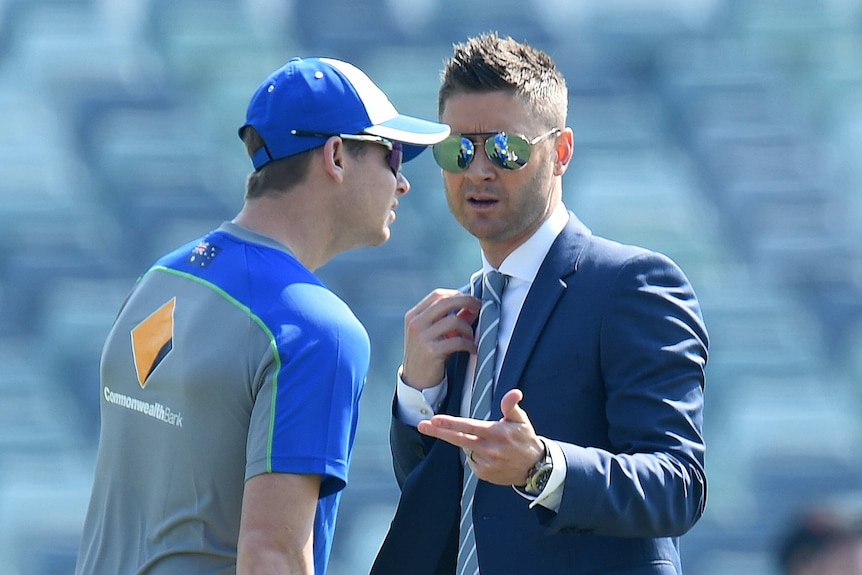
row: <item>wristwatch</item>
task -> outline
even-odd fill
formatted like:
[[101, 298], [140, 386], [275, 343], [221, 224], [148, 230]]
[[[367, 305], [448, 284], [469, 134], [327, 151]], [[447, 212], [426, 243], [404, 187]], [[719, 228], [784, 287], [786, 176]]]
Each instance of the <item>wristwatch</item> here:
[[545, 487], [553, 470], [553, 462], [548, 447], [544, 440], [541, 440], [544, 447], [544, 451], [543, 455], [535, 465], [528, 471], [525, 484], [521, 489], [526, 493], [530, 495], [539, 495]]

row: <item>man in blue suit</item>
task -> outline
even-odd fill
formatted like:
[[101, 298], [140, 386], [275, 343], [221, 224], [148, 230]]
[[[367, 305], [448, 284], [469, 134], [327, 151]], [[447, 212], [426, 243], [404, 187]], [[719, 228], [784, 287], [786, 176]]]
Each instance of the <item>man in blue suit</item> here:
[[[678, 541], [702, 516], [706, 501], [702, 415], [708, 340], [696, 296], [682, 271], [664, 255], [597, 237], [562, 204], [562, 178], [573, 156], [573, 131], [565, 126], [568, 96], [565, 81], [547, 53], [490, 32], [455, 46], [455, 54], [446, 64], [439, 94], [439, 119], [451, 126], [453, 136], [434, 146], [435, 159], [442, 169], [448, 204], [458, 222], [480, 241], [484, 269], [462, 290], [436, 289], [405, 315], [405, 352], [399, 376], [390, 437], [395, 471], [402, 493], [396, 514], [371, 571], [374, 575], [469, 574], [681, 575]], [[485, 360], [482, 339], [485, 291], [495, 294], [497, 346]], [[473, 373], [491, 372], [491, 416], [473, 418], [481, 384]], [[498, 271], [504, 278], [502, 287], [488, 287]], [[464, 487], [474, 475], [474, 491]]]

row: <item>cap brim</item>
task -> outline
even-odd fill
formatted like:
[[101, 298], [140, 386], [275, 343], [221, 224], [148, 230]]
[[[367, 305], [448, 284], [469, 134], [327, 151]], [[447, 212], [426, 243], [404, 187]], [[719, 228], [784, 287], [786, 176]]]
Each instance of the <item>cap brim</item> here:
[[448, 125], [404, 115], [399, 115], [392, 119], [370, 127], [362, 131], [366, 133], [407, 144], [404, 148], [404, 161], [409, 161], [421, 153], [425, 147], [438, 143], [447, 137], [451, 133]]

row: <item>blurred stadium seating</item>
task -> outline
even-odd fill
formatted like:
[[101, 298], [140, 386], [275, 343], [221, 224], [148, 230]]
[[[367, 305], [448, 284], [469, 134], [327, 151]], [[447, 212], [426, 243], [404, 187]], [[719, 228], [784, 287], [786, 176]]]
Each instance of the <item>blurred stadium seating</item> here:
[[[327, 55], [355, 62], [377, 81], [403, 113], [435, 117], [438, 71], [453, 42], [491, 28], [530, 42], [552, 53], [570, 82], [570, 122], [576, 133], [576, 155], [566, 181], [566, 203], [598, 234], [664, 251], [684, 267], [700, 296], [712, 343], [707, 382], [706, 426], [710, 491], [706, 516], [681, 543], [687, 575], [773, 575], [773, 542], [784, 519], [812, 500], [862, 488], [862, 166], [862, 4], [857, 0], [579, 0], [451, 0], [316, 0], [0, 0], [0, 240], [0, 450], [0, 555], [6, 575], [71, 573], [89, 491], [98, 435], [98, 355], [117, 308], [136, 277], [161, 253], [232, 217], [241, 204], [248, 163], [236, 134], [249, 96], [265, 75], [294, 55]], [[369, 326], [373, 357], [350, 484], [345, 494], [330, 570], [331, 575], [356, 575], [369, 567], [398, 499], [387, 448], [389, 401], [400, 356], [403, 313], [434, 286], [457, 287], [481, 264], [473, 241], [448, 214], [437, 169], [427, 153], [404, 170], [414, 186], [401, 208], [388, 245], [342, 254], [319, 274]]]

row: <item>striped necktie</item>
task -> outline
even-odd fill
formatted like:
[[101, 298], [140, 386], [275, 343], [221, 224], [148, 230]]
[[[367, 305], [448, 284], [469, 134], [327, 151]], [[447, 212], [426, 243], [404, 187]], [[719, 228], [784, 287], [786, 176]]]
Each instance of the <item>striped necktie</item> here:
[[[479, 339], [476, 367], [470, 409], [470, 418], [486, 420], [490, 418], [496, 360], [497, 336], [500, 319], [501, 296], [508, 277], [496, 271], [492, 271], [484, 275], [483, 284], [483, 295], [478, 327]], [[478, 557], [474, 533], [472, 511], [473, 498], [478, 479], [465, 459], [464, 466], [458, 558], [456, 575], [479, 575]]]

